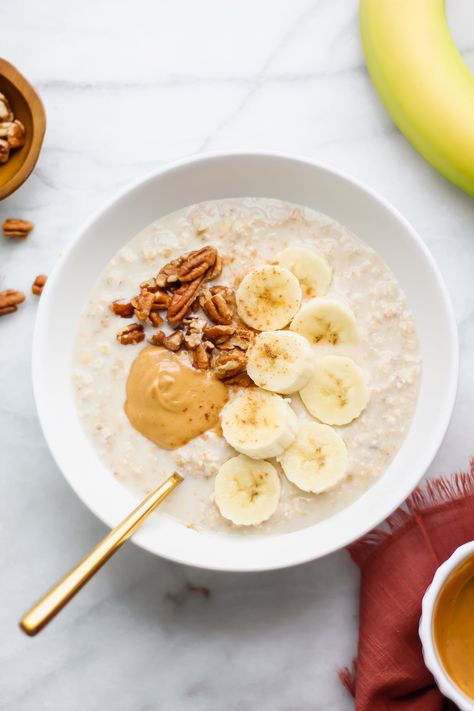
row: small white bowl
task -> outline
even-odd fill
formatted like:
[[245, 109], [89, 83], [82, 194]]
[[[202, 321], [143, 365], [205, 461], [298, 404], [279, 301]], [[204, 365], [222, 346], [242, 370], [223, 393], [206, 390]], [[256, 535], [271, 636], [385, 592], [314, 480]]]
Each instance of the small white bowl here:
[[419, 627], [419, 634], [422, 644], [424, 661], [426, 666], [431, 672], [441, 692], [458, 706], [461, 711], [474, 711], [474, 701], [465, 695], [454, 683], [444, 668], [439, 657], [434, 640], [433, 629], [433, 617], [435, 605], [439, 594], [449, 575], [468, 557], [474, 554], [474, 541], [465, 544], [456, 549], [449, 559], [438, 568], [431, 584], [424, 595], [422, 605], [422, 614]]
[[372, 191], [344, 175], [310, 161], [292, 157], [264, 154], [228, 154], [194, 157], [157, 170], [152, 175], [130, 187], [99, 211], [81, 230], [56, 267], [41, 298], [34, 337], [33, 382], [38, 413], [46, 440], [59, 467], [81, 500], [107, 525], [113, 526], [136, 505], [136, 497], [120, 484], [103, 465], [85, 434], [76, 411], [71, 381], [71, 356], [79, 315], [99, 274], [118, 249], [151, 221], [185, 206], [205, 200], [232, 197], [271, 197], [308, 206], [337, 219], [373, 247], [391, 267], [412, 306], [423, 357], [423, 376], [415, 416], [402, 447], [381, 478], [366, 493], [346, 509], [318, 524], [287, 535], [228, 535], [206, 532], [198, 533], [157, 512], [134, 537], [135, 542], [151, 552], [179, 562], [211, 569], [247, 571], [281, 568], [321, 557], [354, 541], [389, 515], [409, 494], [422, 477], [440, 445], [449, 422], [456, 394], [458, 365], [457, 330], [447, 292], [435, 263], [422, 240], [402, 216]]

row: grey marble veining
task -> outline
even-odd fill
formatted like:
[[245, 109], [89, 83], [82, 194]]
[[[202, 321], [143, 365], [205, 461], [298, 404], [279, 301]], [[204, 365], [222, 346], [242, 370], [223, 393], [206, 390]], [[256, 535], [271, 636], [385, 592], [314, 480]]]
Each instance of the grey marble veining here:
[[[437, 475], [464, 467], [474, 450], [471, 421], [474, 390], [474, 202], [435, 173], [410, 147], [385, 114], [365, 71], [358, 35], [356, 0], [135, 0], [84, 0], [80, 3], [22, 1], [1, 6], [2, 55], [14, 63], [38, 86], [48, 111], [48, 128], [43, 152], [34, 175], [14, 196], [0, 204], [0, 219], [15, 215], [32, 219], [36, 229], [29, 240], [18, 244], [0, 240], [0, 286], [28, 290], [36, 273], [48, 272], [83, 220], [126, 183], [166, 161], [204, 150], [255, 149], [301, 153], [346, 171], [380, 191], [413, 223], [425, 240], [441, 268], [452, 297], [460, 328], [461, 348], [460, 390], [452, 424], [428, 475]], [[347, 711], [353, 704], [337, 680], [336, 669], [354, 656], [357, 636], [358, 576], [345, 552], [291, 570], [253, 575], [218, 574], [178, 566], [155, 558], [131, 545], [122, 550], [43, 635], [31, 641], [18, 632], [17, 620], [26, 607], [105, 533], [104, 527], [80, 503], [63, 480], [47, 450], [36, 419], [30, 381], [30, 353], [36, 301], [31, 297], [15, 315], [0, 322], [1, 599], [0, 612], [0, 711], [239, 711]], [[474, 68], [472, 0], [449, 0], [448, 11], [452, 31], [470, 66]]]

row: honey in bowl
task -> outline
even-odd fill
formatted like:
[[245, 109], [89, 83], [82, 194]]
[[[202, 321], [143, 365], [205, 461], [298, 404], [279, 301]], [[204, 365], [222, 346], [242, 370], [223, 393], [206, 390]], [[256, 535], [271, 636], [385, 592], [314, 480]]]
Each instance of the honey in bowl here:
[[454, 684], [470, 698], [474, 699], [474, 554], [462, 562], [451, 574], [446, 581], [439, 594], [435, 606], [433, 618], [433, 629], [435, 645], [441, 662]]

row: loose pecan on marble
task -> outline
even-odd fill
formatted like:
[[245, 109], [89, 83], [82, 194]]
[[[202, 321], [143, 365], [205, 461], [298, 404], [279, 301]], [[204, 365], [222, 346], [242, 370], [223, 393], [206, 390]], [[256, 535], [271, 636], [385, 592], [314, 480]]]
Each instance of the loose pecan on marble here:
[[32, 285], [32, 293], [37, 296], [41, 296], [42, 292], [47, 280], [47, 276], [45, 275], [38, 275], [35, 279]]
[[5, 220], [2, 227], [4, 235], [10, 237], [22, 238], [26, 238], [34, 227], [33, 223], [27, 220], [10, 218]]
[[8, 289], [0, 292], [0, 316], [4, 316], [17, 310], [18, 305], [25, 301], [25, 293], [12, 289]]
[[119, 331], [116, 335], [117, 340], [124, 345], [134, 345], [139, 343], [143, 341], [145, 337], [144, 328], [142, 324], [138, 323], [132, 323], [127, 326]]

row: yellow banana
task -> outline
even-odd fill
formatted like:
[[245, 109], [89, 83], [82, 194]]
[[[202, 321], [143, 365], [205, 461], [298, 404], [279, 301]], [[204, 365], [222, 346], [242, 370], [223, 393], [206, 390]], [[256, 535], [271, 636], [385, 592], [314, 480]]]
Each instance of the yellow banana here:
[[363, 48], [369, 73], [381, 98], [392, 118], [411, 143], [434, 167], [469, 194], [474, 195], [474, 78], [456, 48], [447, 25], [444, 0], [360, 0], [359, 12]]

